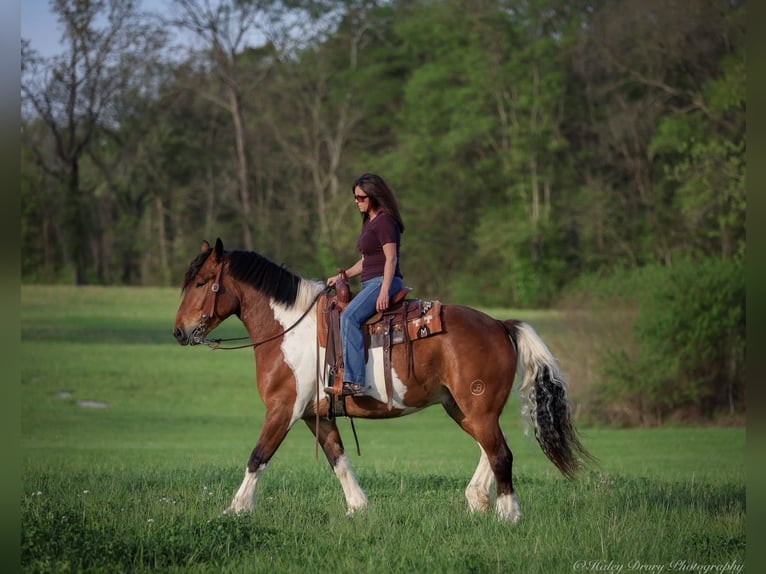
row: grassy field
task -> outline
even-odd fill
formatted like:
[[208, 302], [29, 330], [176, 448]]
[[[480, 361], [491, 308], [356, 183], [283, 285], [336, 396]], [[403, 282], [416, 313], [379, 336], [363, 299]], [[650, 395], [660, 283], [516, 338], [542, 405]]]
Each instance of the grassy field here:
[[[315, 460], [313, 437], [303, 425], [296, 426], [274, 458], [261, 484], [254, 513], [240, 517], [221, 516], [242, 478], [245, 464], [257, 439], [265, 412], [257, 395], [252, 353], [178, 347], [170, 336], [179, 294], [175, 289], [22, 287], [22, 566], [26, 572], [448, 572], [688, 572], [743, 571], [745, 551], [745, 431], [741, 428], [669, 428], [653, 430], [582, 429], [583, 442], [601, 461], [573, 483], [563, 479], [522, 429], [515, 395], [502, 417], [515, 457], [515, 482], [524, 515], [519, 525], [502, 524], [492, 515], [468, 515], [463, 492], [479, 459], [476, 444], [438, 408], [394, 421], [357, 421], [363, 455], [349, 454], [372, 506], [362, 514], [347, 519], [341, 489], [322, 456]], [[555, 353], [562, 334], [556, 313], [525, 313], [519, 317], [533, 324]], [[244, 332], [234, 318], [221, 328], [228, 337]], [[348, 448], [354, 445], [347, 420], [339, 422]], [[503, 319], [514, 315], [509, 310], [491, 310]]]

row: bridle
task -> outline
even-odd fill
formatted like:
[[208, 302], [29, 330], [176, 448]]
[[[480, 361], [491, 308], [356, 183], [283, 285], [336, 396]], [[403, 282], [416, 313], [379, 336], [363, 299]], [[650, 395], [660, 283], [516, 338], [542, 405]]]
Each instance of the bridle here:
[[210, 291], [210, 296], [209, 296], [205, 306], [204, 305], [201, 319], [203, 324], [207, 323], [207, 321], [211, 319], [215, 313], [215, 307], [217, 299], [217, 296], [220, 290], [220, 285], [224, 264], [225, 263], [221, 262], [215, 280], [212, 285]]
[[224, 264], [225, 263], [221, 262], [214, 281], [211, 286], [209, 294], [202, 310], [200, 325], [192, 331], [192, 338], [196, 344], [206, 343], [206, 339], [203, 339], [203, 335], [206, 329], [208, 321], [215, 315], [215, 308], [218, 294], [220, 291], [220, 285]]
[[327, 286], [317, 293], [311, 304], [306, 309], [300, 317], [291, 325], [277, 334], [262, 340], [232, 347], [221, 347], [220, 343], [225, 342], [238, 341], [247, 339], [250, 337], [224, 338], [219, 338], [209, 339], [202, 336], [205, 332], [208, 321], [215, 315], [215, 307], [220, 287], [224, 264], [222, 261], [214, 282], [211, 287], [208, 297], [203, 308], [200, 324], [191, 335], [196, 344], [205, 344], [213, 350], [235, 350], [247, 348], [253, 348], [277, 339], [283, 336], [296, 327], [308, 314], [322, 295], [329, 292], [332, 288]]

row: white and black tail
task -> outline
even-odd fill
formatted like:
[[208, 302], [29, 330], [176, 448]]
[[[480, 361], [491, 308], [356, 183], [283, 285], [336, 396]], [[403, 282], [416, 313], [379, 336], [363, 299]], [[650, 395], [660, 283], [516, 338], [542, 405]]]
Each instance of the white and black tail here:
[[517, 348], [518, 368], [522, 375], [521, 384], [519, 390], [522, 401], [522, 416], [528, 419], [534, 428], [535, 436], [541, 448], [550, 461], [566, 476], [572, 480], [585, 463], [594, 460], [580, 442], [572, 418], [571, 408], [568, 401], [566, 384], [561, 375], [556, 360], [546, 345], [531, 326], [521, 321], [508, 320], [503, 323], [509, 335]]

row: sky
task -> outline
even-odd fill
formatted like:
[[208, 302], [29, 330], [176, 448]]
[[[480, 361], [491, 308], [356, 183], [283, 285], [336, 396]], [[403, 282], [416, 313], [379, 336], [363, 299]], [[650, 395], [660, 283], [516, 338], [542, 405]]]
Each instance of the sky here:
[[21, 20], [21, 38], [30, 40], [33, 48], [46, 57], [55, 54], [60, 50], [59, 46], [60, 34], [57, 27], [57, 20], [50, 10], [49, 5], [49, 0], [22, 0], [20, 4]]
[[[60, 46], [61, 34], [56, 16], [52, 12], [50, 8], [50, 0], [20, 0], [21, 38], [30, 40], [33, 48], [42, 55], [48, 57], [56, 54], [62, 51]], [[169, 4], [169, 0], [142, 0], [139, 5], [142, 10], [160, 11]]]

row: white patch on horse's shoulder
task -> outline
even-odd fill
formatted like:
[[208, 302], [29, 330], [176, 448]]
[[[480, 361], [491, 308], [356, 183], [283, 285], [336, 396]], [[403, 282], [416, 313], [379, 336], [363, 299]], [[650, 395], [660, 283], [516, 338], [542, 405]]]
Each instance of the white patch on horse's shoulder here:
[[[295, 304], [289, 307], [272, 300], [270, 305], [275, 319], [284, 330], [291, 329], [284, 335], [281, 345], [284, 361], [293, 373], [295, 379], [297, 399], [293, 407], [293, 414], [290, 425], [301, 419], [308, 405], [316, 400], [317, 368], [317, 310], [311, 308], [323, 287], [322, 283], [300, 280]], [[320, 361], [324, 360], [323, 353], [320, 353]], [[322, 392], [320, 398], [325, 397]]]
[[[288, 328], [301, 318], [304, 312], [310, 307], [315, 304], [317, 296], [323, 288], [322, 284], [318, 282], [301, 279], [299, 282], [295, 302], [289, 306], [271, 299], [270, 304], [274, 317], [284, 328]], [[309, 315], [316, 315], [315, 311], [309, 311]]]

